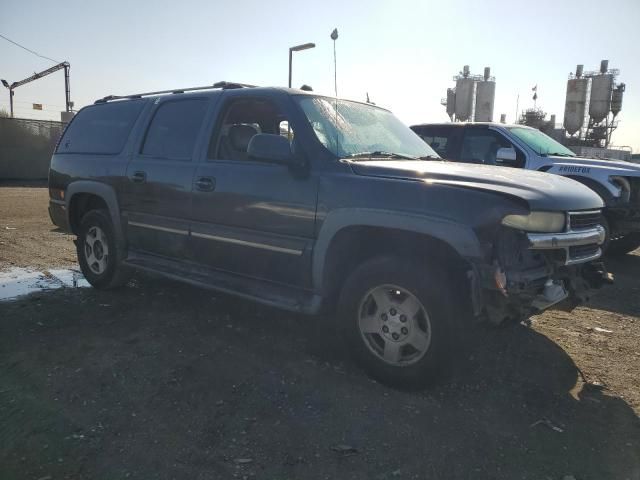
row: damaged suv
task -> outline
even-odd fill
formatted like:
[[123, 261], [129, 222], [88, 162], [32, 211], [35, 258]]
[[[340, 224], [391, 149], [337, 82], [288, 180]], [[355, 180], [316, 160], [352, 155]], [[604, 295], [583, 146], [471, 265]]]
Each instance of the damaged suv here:
[[97, 289], [124, 285], [133, 270], [145, 270], [288, 310], [335, 318], [356, 359], [376, 378], [399, 385], [423, 385], [443, 370], [470, 319], [495, 323], [524, 319], [553, 305], [575, 306], [607, 278], [599, 259], [605, 234], [601, 221], [602, 200], [588, 188], [570, 179], [544, 173], [446, 162], [389, 111], [367, 104], [335, 99], [291, 89], [250, 87], [225, 81], [213, 86], [102, 99], [80, 111], [68, 126], [52, 158], [49, 178], [50, 214], [54, 224], [77, 235], [77, 258], [88, 281]]

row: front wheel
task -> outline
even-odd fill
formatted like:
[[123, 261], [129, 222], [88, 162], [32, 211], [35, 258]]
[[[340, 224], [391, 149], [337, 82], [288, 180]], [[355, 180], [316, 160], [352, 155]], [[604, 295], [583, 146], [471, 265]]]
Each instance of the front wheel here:
[[94, 287], [100, 289], [115, 288], [126, 284], [131, 275], [131, 271], [120, 264], [117, 253], [114, 229], [108, 212], [104, 210], [91, 210], [82, 217], [76, 245], [79, 264], [83, 274], [89, 283]]
[[610, 238], [607, 247], [607, 253], [612, 256], [623, 255], [632, 252], [640, 247], [640, 232], [635, 232], [620, 236]]
[[413, 262], [397, 257], [379, 257], [361, 264], [347, 279], [340, 296], [339, 311], [350, 350], [358, 363], [373, 377], [384, 383], [406, 388], [413, 388], [425, 386], [447, 371], [452, 356], [451, 299], [449, 292], [447, 277], [439, 268], [433, 266], [421, 268]]

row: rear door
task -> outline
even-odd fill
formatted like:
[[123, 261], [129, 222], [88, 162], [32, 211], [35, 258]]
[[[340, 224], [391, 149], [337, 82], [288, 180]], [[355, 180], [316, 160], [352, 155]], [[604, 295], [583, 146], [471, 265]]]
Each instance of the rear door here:
[[176, 95], [157, 98], [150, 113], [147, 127], [137, 144], [127, 168], [127, 180], [124, 195], [123, 212], [126, 218], [128, 242], [131, 249], [167, 257], [182, 258], [188, 256], [189, 238], [189, 216], [191, 212], [191, 190], [195, 167], [194, 159], [198, 153], [196, 146], [202, 143], [197, 141], [203, 134], [203, 123], [212, 100], [206, 97]]
[[287, 97], [271, 95], [248, 97], [244, 91], [227, 91], [223, 95], [217, 119], [209, 130], [209, 149], [198, 164], [194, 183], [192, 237], [194, 259], [213, 268], [236, 274], [303, 287], [310, 285], [310, 261], [313, 242], [318, 182], [313, 171], [302, 174], [293, 172], [286, 166], [251, 160], [247, 155], [247, 146], [252, 136], [257, 133], [281, 134], [295, 140], [295, 125], [289, 125]]

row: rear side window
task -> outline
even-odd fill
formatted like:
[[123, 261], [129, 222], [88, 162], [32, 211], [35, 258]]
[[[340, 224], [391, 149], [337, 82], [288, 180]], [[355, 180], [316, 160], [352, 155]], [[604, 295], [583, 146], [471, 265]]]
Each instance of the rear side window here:
[[413, 127], [413, 129], [419, 137], [427, 143], [437, 154], [443, 158], [450, 158], [453, 147], [450, 137], [452, 137], [450, 130], [442, 127]]
[[446, 158], [447, 156], [447, 145], [448, 139], [446, 136], [430, 135], [425, 135], [421, 134], [420, 136], [426, 143], [430, 145], [432, 149], [436, 151], [441, 157]]
[[205, 115], [207, 107], [207, 99], [191, 99], [167, 102], [159, 106], [150, 124], [141, 153], [158, 158], [188, 160], [192, 157], [197, 137]]
[[135, 101], [130, 101], [109, 103], [90, 106], [85, 108], [78, 113], [67, 129], [57, 148], [57, 153], [118, 154], [123, 148], [133, 125], [138, 117], [145, 103], [144, 101]]

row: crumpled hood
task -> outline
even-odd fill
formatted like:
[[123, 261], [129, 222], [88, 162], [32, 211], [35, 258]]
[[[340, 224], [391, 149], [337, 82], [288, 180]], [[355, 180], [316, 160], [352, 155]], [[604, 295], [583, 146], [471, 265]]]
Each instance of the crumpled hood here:
[[573, 169], [575, 173], [588, 173], [588, 171], [580, 170], [586, 168], [600, 170], [607, 170], [610, 175], [615, 175], [633, 177], [640, 177], [640, 164], [617, 160], [612, 160], [592, 159], [577, 157], [565, 157], [551, 156], [547, 158], [552, 160], [554, 167], [559, 167], [559, 173], [563, 173], [571, 174]]
[[596, 209], [604, 207], [600, 197], [591, 190], [578, 182], [561, 176], [513, 168], [458, 163], [442, 161], [379, 160], [371, 161], [349, 162], [354, 172], [359, 175], [398, 179], [419, 180], [426, 182], [482, 190], [524, 199], [532, 210], [561, 211]]

